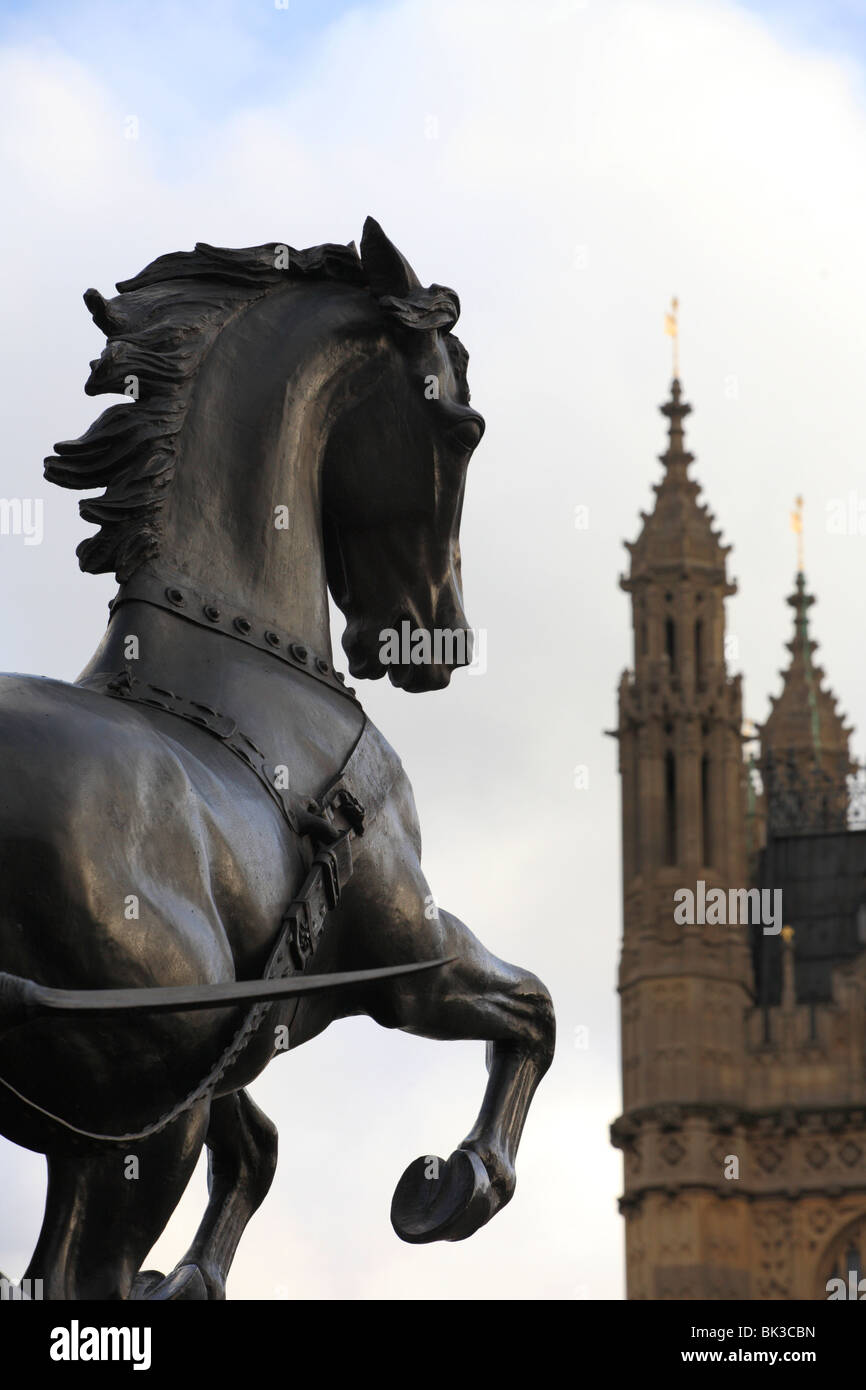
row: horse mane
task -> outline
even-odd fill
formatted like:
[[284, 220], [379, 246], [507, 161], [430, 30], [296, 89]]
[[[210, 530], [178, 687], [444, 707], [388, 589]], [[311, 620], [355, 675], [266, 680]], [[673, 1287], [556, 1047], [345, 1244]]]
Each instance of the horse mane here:
[[76, 548], [81, 570], [92, 573], [112, 572], [123, 583], [146, 561], [159, 554], [162, 513], [176, 467], [179, 437], [199, 367], [224, 326], [242, 309], [292, 280], [323, 280], [368, 288], [384, 314], [407, 329], [443, 331], [463, 402], [468, 403], [465, 348], [450, 331], [459, 314], [459, 301], [454, 291], [438, 285], [410, 289], [404, 296], [376, 296], [355, 245], [325, 244], [299, 251], [278, 242], [246, 249], [225, 249], [198, 242], [193, 251], [161, 255], [133, 278], [117, 283], [118, 295], [107, 301], [93, 288], [84, 293], [85, 303], [108, 341], [85, 386], [86, 394], [126, 393], [131, 403], [109, 407], [80, 438], [55, 444], [56, 455], [45, 459], [45, 479], [68, 489], [106, 488], [103, 494], [79, 503], [80, 516], [101, 528]]

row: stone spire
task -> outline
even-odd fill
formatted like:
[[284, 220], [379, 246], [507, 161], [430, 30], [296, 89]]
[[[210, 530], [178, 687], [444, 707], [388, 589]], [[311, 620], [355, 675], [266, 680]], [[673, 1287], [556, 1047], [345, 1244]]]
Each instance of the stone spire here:
[[799, 569], [794, 591], [786, 600], [794, 611], [794, 631], [792, 640], [785, 644], [792, 657], [786, 670], [782, 671], [783, 687], [780, 695], [771, 697], [771, 713], [761, 728], [761, 768], [766, 792], [769, 823], [780, 833], [801, 828], [845, 828], [848, 796], [846, 777], [856, 770], [848, 749], [851, 730], [838, 710], [836, 697], [822, 685], [824, 670], [812, 660], [818, 645], [809, 634], [809, 610], [816, 600], [807, 590], [804, 571]]
[[651, 571], [678, 571], [696, 569], [711, 579], [723, 580], [726, 595], [734, 593], [737, 586], [727, 584], [725, 576], [725, 558], [731, 547], [721, 543], [719, 530], [714, 529], [714, 518], [706, 504], [698, 501], [701, 488], [687, 473], [694, 456], [685, 447], [683, 422], [692, 407], [683, 400], [681, 382], [676, 376], [672, 382], [670, 399], [659, 408], [669, 421], [668, 447], [659, 457], [665, 468], [664, 476], [654, 487], [656, 502], [651, 513], [641, 512], [643, 527], [637, 541], [625, 543], [631, 555], [631, 574], [621, 587], [629, 591]]

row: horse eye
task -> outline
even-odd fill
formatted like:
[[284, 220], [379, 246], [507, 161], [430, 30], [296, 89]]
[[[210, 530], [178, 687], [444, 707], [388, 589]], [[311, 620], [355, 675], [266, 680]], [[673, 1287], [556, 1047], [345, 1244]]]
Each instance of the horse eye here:
[[448, 439], [455, 445], [467, 450], [475, 450], [484, 432], [484, 425], [480, 418], [466, 418], [448, 431]]

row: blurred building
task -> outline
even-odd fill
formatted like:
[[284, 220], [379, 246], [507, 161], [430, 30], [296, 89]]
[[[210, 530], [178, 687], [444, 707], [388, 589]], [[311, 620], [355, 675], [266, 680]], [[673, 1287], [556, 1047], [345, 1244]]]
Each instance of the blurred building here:
[[728, 550], [691, 474], [682, 425], [689, 409], [676, 376], [669, 401], [660, 408], [670, 424], [663, 474], [620, 583], [632, 600], [634, 665], [620, 680], [617, 736], [622, 793], [623, 936], [620, 969], [623, 1111], [612, 1127], [612, 1143], [623, 1151], [627, 1297], [639, 1299], [826, 1299], [828, 1279], [866, 1276], [866, 825], [846, 726], [815, 662], [805, 575], [800, 568], [790, 603], [795, 621], [781, 693], [760, 730], [743, 730], [741, 678], [726, 669], [724, 599], [736, 591], [726, 574]]

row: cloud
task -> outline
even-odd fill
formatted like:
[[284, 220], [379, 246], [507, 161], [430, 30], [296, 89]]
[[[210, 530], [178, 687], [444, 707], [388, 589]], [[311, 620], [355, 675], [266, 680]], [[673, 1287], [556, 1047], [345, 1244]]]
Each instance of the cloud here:
[[[806, 494], [806, 565], [821, 599], [813, 624], [831, 680], [856, 722], [866, 703], [859, 644], [864, 537], [829, 535], [824, 522], [831, 500], [861, 492], [866, 430], [859, 402], [864, 347], [866, 122], [853, 63], [781, 38], [762, 18], [731, 4], [661, 0], [588, 4], [413, 0], [343, 13], [319, 33], [304, 19], [303, 62], [265, 63], [261, 86], [227, 83], [235, 40], [247, 74], [269, 34], [231, 8], [215, 10], [204, 40], [224, 88], [203, 98], [207, 64], [192, 77], [185, 109], [162, 99], [164, 35], [149, 27], [135, 37], [139, 100], [130, 97], [130, 62], [88, 61], [21, 31], [0, 54], [0, 122], [8, 212], [0, 375], [6, 404], [4, 494], [45, 497], [46, 541], [40, 549], [0, 539], [0, 582], [6, 595], [3, 665], [72, 679], [97, 643], [113, 584], [77, 574], [72, 550], [84, 533], [74, 498], [43, 485], [38, 462], [56, 439], [74, 437], [95, 414], [79, 387], [101, 341], [77, 298], [89, 283], [105, 290], [158, 254], [203, 240], [235, 246], [282, 238], [298, 245], [357, 237], [366, 213], [377, 215], [425, 280], [455, 285], [461, 295], [473, 397], [489, 426], [472, 466], [462, 534], [469, 620], [488, 629], [488, 674], [455, 679], [446, 695], [416, 700], [379, 686], [363, 691], [366, 707], [402, 756], [416, 788], [431, 886], [497, 953], [535, 969], [554, 989], [564, 1043], [528, 1121], [517, 1198], [489, 1229], [465, 1244], [421, 1251], [398, 1245], [386, 1221], [390, 1192], [405, 1163], [432, 1144], [446, 1154], [470, 1127], [485, 1078], [479, 1045], [423, 1043], [348, 1021], [268, 1072], [255, 1089], [283, 1133], [280, 1175], [237, 1260], [234, 1296], [499, 1297], [621, 1296], [618, 1156], [608, 1147], [606, 1124], [619, 1111], [616, 962], [621, 927], [615, 747], [601, 732], [615, 722], [615, 682], [629, 658], [629, 613], [615, 582], [656, 480], [669, 367], [660, 319], [672, 291], [681, 297], [683, 377], [696, 411], [690, 431], [696, 473], [734, 551], [742, 595], [728, 606], [751, 715], [762, 719], [784, 655], [794, 554], [786, 520], [793, 495]], [[37, 1159], [3, 1147], [4, 1191], [38, 1222]], [[172, 1263], [195, 1222], [203, 1194], [192, 1194], [153, 1257]], [[191, 55], [203, 21], [187, 22], [179, 51]], [[578, 1025], [590, 1027], [589, 1053], [571, 1047]], [[138, 139], [127, 139], [126, 118], [141, 106]], [[589, 529], [574, 529], [575, 505], [589, 507]], [[130, 19], [116, 20], [110, 44], [122, 44]], [[588, 768], [589, 789], [574, 789], [575, 765]], [[0, 1246], [0, 1269], [26, 1244]]]

